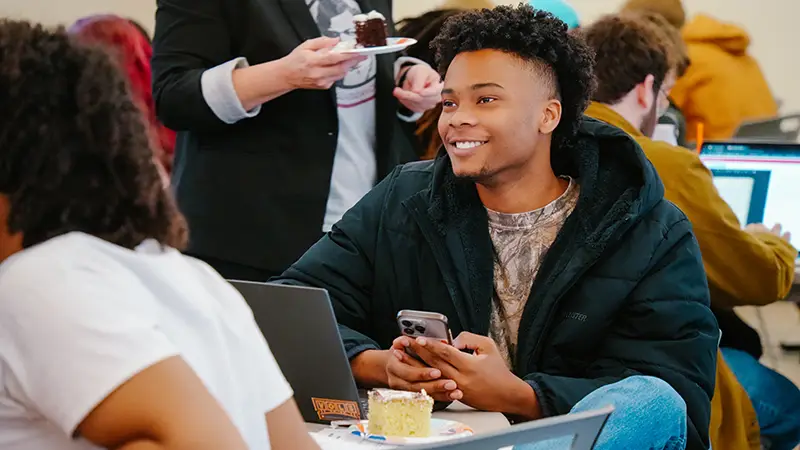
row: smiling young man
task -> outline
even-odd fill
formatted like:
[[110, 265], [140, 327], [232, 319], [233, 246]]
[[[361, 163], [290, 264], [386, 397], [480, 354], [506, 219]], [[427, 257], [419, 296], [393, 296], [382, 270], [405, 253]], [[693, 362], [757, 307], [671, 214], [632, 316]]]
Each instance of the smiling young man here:
[[[433, 45], [445, 82], [439, 130], [446, 149], [435, 160], [399, 167], [342, 218], [337, 225], [282, 276], [282, 282], [324, 287], [330, 294], [354, 376], [361, 385], [427, 391], [439, 401], [459, 400], [478, 409], [502, 412], [521, 420], [551, 416], [611, 403], [617, 406], [596, 448], [671, 448], [708, 449], [708, 425], [718, 331], [708, 305], [708, 291], [697, 244], [685, 216], [663, 198], [663, 185], [637, 145], [622, 131], [593, 120], [581, 121], [593, 89], [592, 54], [582, 41], [568, 34], [566, 25], [545, 12], [503, 6], [490, 10], [468, 12], [448, 20]], [[456, 338], [453, 347], [432, 340], [399, 338], [395, 317], [402, 308], [444, 313]], [[406, 346], [417, 352], [425, 364], [406, 356]]]

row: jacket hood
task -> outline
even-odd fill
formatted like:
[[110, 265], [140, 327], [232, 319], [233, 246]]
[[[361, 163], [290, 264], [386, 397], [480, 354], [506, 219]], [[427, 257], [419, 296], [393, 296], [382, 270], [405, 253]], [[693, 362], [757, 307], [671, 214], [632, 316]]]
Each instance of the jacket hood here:
[[744, 29], [736, 25], [722, 22], [712, 17], [706, 15], [700, 14], [687, 24], [682, 32], [684, 40], [689, 44], [698, 43], [703, 43], [712, 44], [732, 54], [744, 54], [750, 45], [750, 37]]
[[[622, 223], [632, 223], [650, 211], [663, 200], [664, 188], [654, 168], [644, 155], [638, 144], [624, 131], [597, 120], [585, 117], [579, 130], [576, 143], [564, 148], [552, 149], [551, 164], [556, 174], [577, 178], [581, 186], [581, 193], [576, 209], [579, 222], [577, 232], [591, 242], [606, 242], [615, 234], [614, 229]], [[471, 215], [483, 210], [473, 182], [457, 179], [453, 173], [449, 158], [445, 152], [441, 152], [435, 162], [433, 178], [430, 187], [429, 212], [442, 233], [452, 224], [471, 219]]]

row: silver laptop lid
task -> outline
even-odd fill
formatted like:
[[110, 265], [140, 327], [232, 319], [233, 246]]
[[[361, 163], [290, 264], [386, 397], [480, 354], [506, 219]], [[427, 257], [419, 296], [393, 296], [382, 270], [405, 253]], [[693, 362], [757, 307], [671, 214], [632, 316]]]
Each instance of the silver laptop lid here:
[[573, 436], [571, 450], [592, 450], [604, 425], [614, 409], [611, 405], [602, 409], [566, 415], [544, 419], [510, 427], [505, 429], [461, 439], [423, 446], [403, 447], [415, 450], [494, 450], [517, 445], [541, 443], [553, 439]]

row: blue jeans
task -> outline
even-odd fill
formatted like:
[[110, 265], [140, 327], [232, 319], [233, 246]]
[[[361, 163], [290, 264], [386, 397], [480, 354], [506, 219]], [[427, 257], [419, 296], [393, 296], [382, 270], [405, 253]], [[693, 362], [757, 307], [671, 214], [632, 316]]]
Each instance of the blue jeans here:
[[[601, 450], [636, 449], [653, 450], [684, 450], [686, 446], [687, 422], [687, 414], [685, 402], [669, 384], [657, 378], [645, 376], [634, 376], [600, 388], [592, 392], [573, 407], [571, 413], [594, 410], [610, 405], [615, 407], [600, 435], [594, 449]], [[516, 450], [566, 450], [571, 448], [572, 436], [566, 437], [515, 447]]]
[[790, 450], [800, 443], [800, 389], [789, 380], [780, 374], [761, 364], [749, 354], [738, 350], [727, 348], [721, 348], [723, 357], [726, 362], [749, 397], [754, 407], [761, 430], [762, 440], [766, 449], [771, 450]]

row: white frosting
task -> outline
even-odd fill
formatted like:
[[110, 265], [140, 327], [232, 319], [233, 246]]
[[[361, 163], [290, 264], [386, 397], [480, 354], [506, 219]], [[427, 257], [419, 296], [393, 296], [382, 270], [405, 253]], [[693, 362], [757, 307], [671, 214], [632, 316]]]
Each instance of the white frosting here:
[[355, 40], [345, 40], [338, 43], [337, 43], [335, 47], [331, 51], [338, 52], [352, 50], [356, 48], [357, 44]]
[[375, 10], [371, 10], [367, 15], [368, 20], [377, 19], [385, 20], [385, 16], [383, 15], [379, 12]]
[[355, 23], [361, 23], [365, 22], [369, 20], [379, 19], [385, 21], [385, 16], [377, 11], [373, 10], [366, 14], [360, 14], [352, 16]]
[[433, 402], [433, 399], [423, 390], [420, 392], [401, 391], [388, 389], [375, 389], [370, 392], [371, 396], [376, 400], [384, 402], [407, 400]]

